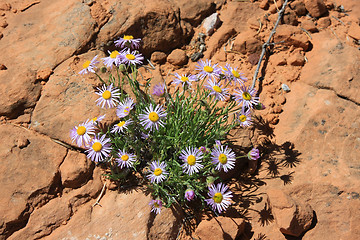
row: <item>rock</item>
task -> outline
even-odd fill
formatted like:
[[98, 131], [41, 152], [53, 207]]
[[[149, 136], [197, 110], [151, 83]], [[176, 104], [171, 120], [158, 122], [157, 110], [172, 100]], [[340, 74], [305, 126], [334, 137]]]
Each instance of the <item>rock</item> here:
[[53, 72], [52, 69], [48, 68], [44, 69], [43, 69], [37, 72], [36, 76], [36, 80], [47, 80]]
[[60, 167], [60, 171], [61, 175], [62, 185], [67, 188], [78, 188], [89, 179], [92, 173], [92, 170], [94, 166], [91, 161], [92, 160], [87, 159], [86, 155], [84, 154], [69, 150], [67, 155]]
[[1, 19], [0, 22], [0, 27], [5, 28], [9, 25], [8, 24], [5, 19]]
[[286, 61], [287, 56], [285, 56], [285, 54], [281, 52], [276, 54], [271, 55], [269, 61], [276, 66], [282, 66], [287, 64], [287, 59]]
[[0, 41], [2, 39], [4, 35], [2, 35], [4, 34], [0, 32]]
[[331, 25], [331, 21], [329, 17], [322, 17], [324, 18], [320, 18], [317, 23], [318, 27], [321, 28], [326, 28]]
[[284, 90], [282, 91], [289, 92], [292, 90], [287, 86], [289, 85], [283, 84], [282, 83], [281, 88]]
[[269, 4], [268, 0], [262, 0], [259, 4], [259, 8], [266, 10], [269, 8]]
[[283, 16], [282, 21], [285, 24], [294, 25], [292, 26], [297, 26], [298, 24], [297, 16], [295, 12], [296, 11], [294, 11], [290, 9], [286, 9]]
[[310, 42], [307, 36], [303, 34], [297, 34], [295, 35], [290, 37], [288, 41], [288, 44], [298, 48], [302, 48], [303, 51], [307, 51], [309, 47], [310, 43]]
[[29, 216], [35, 208], [41, 206], [56, 195], [59, 190], [60, 184], [60, 176], [58, 172], [58, 168], [66, 154], [66, 149], [55, 143], [48, 138], [34, 133], [26, 129], [6, 124], [0, 125], [0, 133], [4, 140], [0, 148], [0, 158], [3, 162], [0, 166], [0, 183], [2, 191], [0, 198], [0, 212], [2, 213], [0, 217], [0, 235], [8, 236], [17, 230], [25, 226]]
[[11, 9], [11, 5], [9, 3], [3, 2], [1, 3], [0, 4], [0, 10], [6, 11], [10, 11]]
[[289, 58], [287, 60], [290, 65], [295, 66], [303, 66], [305, 64], [305, 60], [303, 54], [299, 53], [301, 52], [296, 51], [296, 52], [291, 53]]
[[348, 30], [348, 35], [353, 38], [357, 40], [360, 40], [360, 26], [354, 22], [352, 22]]
[[290, 8], [295, 11], [296, 15], [298, 16], [302, 16], [306, 15], [307, 12], [304, 2], [300, 0], [296, 0], [290, 3]]
[[162, 64], [166, 62], [167, 55], [165, 53], [158, 51], [156, 51], [152, 53], [151, 57], [151, 61], [155, 63]]
[[210, 15], [215, 12], [216, 5], [215, 5], [214, 1], [202, 0], [198, 0], [200, 1], [179, 1], [178, 0], [177, 5], [180, 9], [180, 18], [185, 21], [189, 22], [192, 26], [197, 27], [201, 22], [204, 18]]
[[173, 65], [177, 66], [181, 66], [187, 64], [188, 60], [188, 58], [185, 52], [186, 51], [184, 51], [180, 49], [175, 49], [168, 55], [167, 60], [167, 61]]
[[229, 39], [236, 33], [234, 29], [235, 28], [228, 27], [228, 28], [224, 26], [224, 27], [219, 28], [219, 30], [215, 32], [211, 38], [209, 40], [207, 44], [207, 49], [205, 53], [204, 52], [204, 57], [208, 59], [212, 58], [214, 55], [228, 40]]
[[233, 43], [233, 50], [236, 51], [237, 51], [243, 54], [249, 53], [253, 53], [260, 52], [262, 47], [262, 42], [256, 39], [254, 36], [252, 31], [245, 31], [247, 32], [243, 32], [236, 36], [236, 37]]
[[317, 32], [318, 32], [318, 29], [316, 28], [315, 23], [311, 20], [305, 20], [301, 22], [301, 27], [302, 27], [306, 30], [312, 33]]
[[271, 189], [267, 191], [268, 201], [270, 207], [273, 215], [278, 226], [283, 234], [291, 235], [297, 237], [309, 229], [312, 223], [314, 214], [312, 209], [310, 205], [303, 202], [295, 202], [291, 197], [286, 194], [281, 190], [275, 189]]
[[219, 17], [218, 13], [214, 13], [208, 17], [203, 21], [202, 26], [205, 32], [205, 34], [209, 36], [213, 34], [215, 29], [216, 28], [220, 26], [221, 22], [220, 18]]
[[325, 4], [323, 0], [304, 0], [305, 6], [308, 12], [309, 12], [312, 17], [316, 17], [316, 18], [320, 17], [325, 14], [327, 13], [326, 5]]
[[148, 239], [162, 239], [175, 240], [177, 237], [181, 224], [183, 218], [182, 209], [180, 208], [170, 207], [172, 208], [164, 208], [162, 209], [160, 214], [156, 215], [152, 225], [149, 232]]
[[210, 220], [205, 220], [201, 221], [195, 231], [195, 235], [196, 235], [201, 239], [211, 240], [228, 239], [236, 239], [239, 235], [243, 233], [245, 225], [244, 220], [239, 218], [232, 218], [219, 216]]
[[4, 64], [0, 64], [0, 70], [7, 70], [7, 68]]

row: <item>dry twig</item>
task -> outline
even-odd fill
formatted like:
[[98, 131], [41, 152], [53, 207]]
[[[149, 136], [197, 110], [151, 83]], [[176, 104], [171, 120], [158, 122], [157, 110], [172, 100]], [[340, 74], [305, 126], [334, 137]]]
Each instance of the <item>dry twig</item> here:
[[94, 206], [99, 205], [101, 207], [102, 207], [100, 203], [99, 202], [104, 193], [106, 186], [106, 182], [105, 182], [99, 196], [98, 197], [96, 201], [92, 206], [92, 207], [96, 207]]

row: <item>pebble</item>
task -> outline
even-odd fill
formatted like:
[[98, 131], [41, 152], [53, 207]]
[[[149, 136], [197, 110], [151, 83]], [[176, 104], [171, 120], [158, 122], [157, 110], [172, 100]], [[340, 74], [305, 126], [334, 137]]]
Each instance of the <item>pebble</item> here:
[[221, 22], [219, 18], [218, 13], [213, 13], [213, 14], [206, 18], [203, 22], [203, 27], [205, 30], [206, 35], [210, 36], [214, 31], [216, 27], [218, 27]]
[[282, 84], [281, 87], [285, 92], [290, 92], [291, 90], [288, 85], [284, 84]]

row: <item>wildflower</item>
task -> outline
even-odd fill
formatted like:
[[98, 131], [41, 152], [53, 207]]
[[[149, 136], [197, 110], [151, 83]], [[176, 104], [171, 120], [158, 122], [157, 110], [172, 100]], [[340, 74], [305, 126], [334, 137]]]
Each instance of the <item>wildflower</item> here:
[[153, 161], [150, 165], [150, 169], [151, 171], [147, 176], [151, 182], [152, 183], [157, 182], [155, 183], [159, 183], [166, 179], [166, 175], [168, 175], [168, 173], [165, 169], [167, 165], [166, 164], [165, 162], [161, 162], [161, 163]]
[[249, 160], [254, 160], [254, 161], [260, 158], [259, 150], [256, 148], [254, 148], [250, 151], [249, 151], [247, 155]]
[[95, 102], [98, 103], [95, 105], [101, 106], [99, 107], [104, 108], [105, 106], [105, 109], [115, 107], [116, 103], [118, 103], [118, 99], [116, 99], [120, 97], [119, 89], [113, 87], [111, 83], [108, 87], [104, 84], [101, 89], [97, 87], [98, 91], [100, 91], [95, 93], [100, 96]]
[[203, 153], [208, 153], [208, 149], [204, 146], [200, 146], [202, 147], [199, 147], [199, 151], [201, 151]]
[[111, 150], [111, 146], [109, 142], [110, 142], [110, 138], [105, 138], [106, 136], [104, 133], [99, 139], [99, 136], [95, 136], [93, 140], [91, 141], [90, 145], [86, 151], [84, 152], [87, 152], [87, 157], [93, 161], [95, 162], [99, 162], [104, 160], [104, 158], [109, 157], [109, 154]]
[[128, 153], [124, 150], [119, 150], [118, 154], [118, 158], [115, 159], [118, 164], [119, 167], [120, 165], [120, 168], [124, 168], [125, 167], [129, 168], [133, 166], [133, 164], [136, 160], [136, 156], [132, 154]]
[[220, 140], [215, 140], [215, 146], [218, 147], [222, 145]]
[[135, 49], [138, 49], [140, 46], [141, 40], [140, 38], [134, 39], [135, 38], [131, 35], [124, 35], [124, 37], [120, 38], [114, 42], [116, 47], [120, 47], [122, 48], [127, 47]]
[[92, 124], [97, 124], [105, 118], [106, 114], [102, 115], [101, 116], [92, 118], [91, 121], [94, 123]]
[[256, 111], [257, 110], [262, 110], [266, 109], [266, 106], [260, 102], [255, 106]]
[[144, 133], [145, 132], [141, 132], [140, 136], [141, 134], [141, 139], [146, 140], [150, 137], [149, 135]]
[[116, 50], [112, 51], [113, 52], [108, 51], [109, 55], [110, 53], [109, 57], [102, 58], [104, 65], [109, 68], [112, 68], [113, 64], [115, 64], [117, 66], [119, 62], [118, 60], [118, 56], [120, 53]]
[[245, 113], [243, 109], [241, 112], [236, 113], [236, 119], [240, 124], [240, 126], [245, 127], [247, 127], [251, 125], [252, 124], [251, 113], [250, 109], [248, 109]]
[[212, 176], [208, 176], [206, 179], [206, 183], [208, 187], [209, 187], [214, 184], [214, 183], [216, 179]]
[[188, 147], [186, 150], [182, 150], [180, 155], [179, 158], [184, 161], [184, 164], [182, 164], [183, 172], [189, 174], [187, 175], [191, 175], [196, 172], [196, 173], [199, 172], [200, 169], [204, 166], [200, 164], [203, 157], [203, 153], [197, 149]]
[[227, 191], [228, 187], [224, 184], [220, 183], [216, 186], [212, 184], [209, 188], [208, 197], [209, 195], [210, 199], [205, 199], [206, 202], [212, 207], [213, 211], [218, 211], [216, 212], [220, 213], [228, 208], [228, 207], [231, 203], [230, 201], [232, 197], [232, 193], [231, 191]]
[[220, 147], [215, 147], [213, 151], [211, 152], [212, 158], [211, 157], [213, 165], [217, 165], [215, 169], [220, 171], [222, 169], [226, 172], [234, 168], [235, 162], [236, 159], [235, 154], [231, 149], [226, 146], [218, 146]]
[[131, 53], [130, 49], [128, 49], [124, 51], [119, 55], [118, 56], [118, 61], [121, 63], [128, 65], [134, 65], [138, 64], [140, 65], [144, 59], [144, 58], [141, 54], [136, 51], [132, 51]]
[[143, 128], [153, 130], [154, 128], [157, 130], [159, 129], [159, 125], [163, 127], [164, 126], [164, 122], [161, 120], [166, 117], [167, 113], [163, 110], [162, 106], [158, 105], [154, 109], [152, 105], [148, 106], [150, 107], [146, 107], [145, 114], [141, 114], [139, 115], [140, 123], [145, 127]]
[[82, 75], [84, 74], [88, 74], [86, 73], [91, 72], [95, 73], [95, 70], [93, 70], [97, 67], [95, 65], [99, 63], [99, 61], [97, 61], [97, 56], [98, 58], [97, 54], [91, 61], [88, 60], [84, 62], [82, 66], [84, 68], [78, 73]]
[[214, 78], [212, 79], [217, 78], [220, 76], [221, 70], [218, 66], [218, 64], [211, 65], [211, 60], [206, 60], [205, 62], [202, 60], [201, 59], [198, 63], [198, 64], [195, 69], [200, 71], [198, 74], [199, 78], [207, 78], [205, 77]]
[[236, 84], [243, 85], [246, 80], [247, 82], [247, 78], [243, 76], [242, 75], [244, 74], [237, 71], [237, 68], [233, 68], [229, 65], [227, 65], [226, 67], [225, 65], [225, 70], [227, 78], [225, 78], [225, 82], [227, 82], [227, 79], [232, 85], [236, 86]]
[[235, 90], [236, 93], [233, 95], [235, 95], [235, 99], [239, 104], [243, 104], [244, 107], [249, 108], [253, 108], [253, 105], [255, 105], [259, 103], [259, 97], [257, 97], [255, 96], [257, 92], [256, 89], [252, 89], [249, 87], [242, 86], [239, 90]]
[[194, 199], [195, 198], [195, 194], [194, 190], [190, 189], [187, 189], [185, 192], [185, 196], [184, 198], [188, 201], [190, 201]]
[[156, 200], [151, 200], [149, 204], [152, 207], [151, 212], [153, 212], [157, 214], [160, 214], [162, 206], [162, 201], [158, 199]]
[[134, 108], [135, 105], [134, 100], [129, 97], [128, 97], [121, 102], [119, 104], [117, 107], [116, 111], [116, 115], [120, 118], [123, 118], [129, 115], [130, 111]]
[[161, 83], [154, 85], [152, 94], [160, 97], [164, 96], [165, 90], [165, 86], [166, 88], [165, 84]]
[[195, 81], [197, 80], [196, 76], [189, 74], [184, 74], [180, 75], [177, 73], [174, 74], [175, 78], [173, 79], [173, 83], [177, 85], [178, 85], [182, 84], [183, 88], [186, 84], [190, 86], [191, 86], [191, 82]]
[[211, 90], [210, 95], [214, 95], [216, 99], [220, 99], [218, 100], [224, 101], [229, 94], [227, 90], [227, 89], [221, 87], [221, 85], [212, 80], [209, 80], [205, 86], [207, 89]]
[[86, 146], [91, 140], [91, 139], [90, 135], [94, 135], [95, 134], [94, 132], [95, 128], [91, 121], [88, 121], [88, 120], [70, 130], [70, 134], [72, 141], [72, 142], [76, 141], [76, 143], [79, 147], [84, 146]]
[[132, 120], [127, 120], [125, 121], [121, 121], [113, 126], [112, 131], [111, 129], [111, 133], [118, 133], [123, 132], [126, 128], [127, 130], [127, 126], [133, 122]]

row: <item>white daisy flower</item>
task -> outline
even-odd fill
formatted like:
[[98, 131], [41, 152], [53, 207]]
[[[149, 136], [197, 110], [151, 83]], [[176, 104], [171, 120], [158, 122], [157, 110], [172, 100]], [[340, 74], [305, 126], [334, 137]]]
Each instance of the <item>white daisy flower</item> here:
[[133, 122], [132, 120], [127, 120], [125, 121], [121, 121], [113, 126], [112, 131], [111, 129], [111, 133], [118, 133], [122, 132], [126, 129], [129, 129], [126, 127], [129, 127], [127, 126]]
[[102, 58], [104, 64], [107, 68], [111, 68], [111, 70], [114, 63], [117, 67], [119, 65], [118, 60], [118, 58], [117, 58], [120, 53], [116, 50], [112, 51], [113, 52], [108, 51], [109, 55], [110, 53], [109, 57]]
[[235, 117], [238, 122], [239, 122], [241, 127], [247, 127], [251, 125], [252, 123], [251, 113], [250, 108], [246, 111], [245, 113], [243, 109], [241, 112], [236, 113], [236, 117]]
[[117, 57], [119, 62], [123, 64], [130, 65], [141, 65], [144, 58], [141, 54], [136, 51], [132, 51], [131, 53], [130, 49], [128, 49], [124, 51]]
[[212, 207], [213, 211], [218, 211], [216, 212], [220, 213], [228, 208], [231, 204], [232, 193], [231, 191], [227, 191], [228, 187], [224, 184], [220, 183], [216, 186], [212, 184], [209, 188], [208, 197], [209, 195], [210, 199], [205, 199], [206, 202]]
[[105, 138], [106, 136], [105, 134], [100, 137], [100, 138], [97, 136], [94, 137], [90, 144], [88, 148], [85, 152], [87, 153], [87, 157], [93, 161], [96, 162], [100, 162], [104, 160], [106, 158], [110, 156], [111, 149], [110, 138]]
[[237, 68], [233, 68], [228, 64], [226, 64], [224, 68], [223, 67], [226, 78], [225, 79], [225, 85], [228, 80], [232, 85], [236, 86], [238, 83], [241, 87], [243, 85], [246, 80], [247, 82], [247, 78], [243, 76], [244, 74], [237, 71]]
[[164, 127], [164, 123], [162, 120], [166, 117], [167, 113], [163, 110], [162, 106], [158, 105], [154, 109], [152, 105], [148, 106], [150, 107], [146, 107], [145, 114], [139, 114], [140, 123], [144, 126], [145, 129], [150, 129], [150, 131], [155, 129], [158, 130], [159, 128], [159, 126]]
[[162, 201], [158, 199], [156, 200], [151, 200], [149, 204], [150, 205], [152, 209], [151, 208], [151, 212], [153, 212], [157, 214], [160, 214], [162, 206]]
[[128, 97], [121, 102], [120, 102], [118, 106], [117, 105], [116, 113], [119, 118], [123, 118], [129, 115], [130, 111], [134, 108], [135, 105], [134, 100], [129, 97]]
[[222, 169], [226, 172], [234, 168], [236, 159], [235, 153], [229, 148], [227, 146], [221, 145], [222, 146], [215, 147], [213, 151], [211, 152], [212, 158], [211, 156], [212, 162], [215, 166], [216, 164], [216, 168], [215, 169], [220, 171]]
[[200, 169], [204, 166], [200, 164], [203, 157], [203, 154], [199, 149], [187, 147], [186, 150], [182, 150], [180, 155], [179, 158], [184, 161], [184, 164], [182, 164], [183, 172], [189, 174], [187, 175], [191, 175], [196, 172], [196, 173], [199, 172]]
[[218, 99], [224, 102], [229, 95], [228, 90], [226, 88], [222, 88], [222, 86], [220, 84], [213, 80], [209, 79], [207, 83], [209, 83], [204, 87], [206, 88], [210, 90], [211, 90], [210, 95], [214, 95], [216, 99]]
[[93, 124], [97, 124], [103, 120], [105, 118], [106, 114], [102, 115], [101, 116], [92, 118], [91, 120]]
[[199, 79], [202, 79], [207, 77], [210, 78], [214, 79], [219, 78], [220, 74], [221, 74], [221, 70], [218, 66], [218, 64], [211, 65], [211, 60], [205, 60], [207, 61], [200, 60], [198, 63], [197, 67], [196, 65], [196, 70], [201, 71], [197, 74]]
[[84, 68], [78, 73], [82, 75], [84, 74], [88, 74], [86, 73], [91, 72], [95, 73], [96, 65], [97, 63], [98, 65], [99, 61], [97, 61], [97, 56], [98, 58], [97, 54], [91, 61], [88, 60], [84, 62], [82, 66]]
[[136, 156], [133, 154], [127, 153], [124, 149], [123, 151], [119, 150], [118, 154], [118, 158], [115, 159], [118, 164], [119, 167], [120, 165], [120, 168], [125, 168], [123, 167], [131, 168], [136, 160]]
[[92, 122], [88, 120], [70, 130], [70, 135], [73, 143], [75, 140], [76, 144], [80, 147], [82, 146], [86, 146], [90, 143], [91, 139], [90, 135], [95, 135], [95, 128]]
[[161, 163], [153, 161], [150, 165], [150, 169], [151, 171], [147, 176], [151, 182], [151, 183], [155, 183], [153, 182], [159, 183], [166, 179], [166, 175], [168, 175], [168, 173], [165, 168], [167, 166], [165, 162], [161, 162]]
[[95, 102], [97, 103], [95, 104], [101, 107], [102, 108], [106, 108], [104, 109], [115, 107], [115, 105], [119, 102], [117, 98], [121, 97], [120, 96], [120, 90], [116, 88], [111, 84], [108, 86], [107, 86], [104, 84], [101, 89], [97, 87], [98, 91], [100, 91], [95, 93], [100, 96]]
[[257, 93], [256, 89], [252, 89], [249, 87], [242, 86], [240, 89], [234, 91], [237, 92], [233, 95], [235, 95], [235, 100], [240, 104], [247, 108], [254, 108], [252, 107], [258, 104], [259, 104], [259, 97], [256, 97], [256, 93]]
[[184, 74], [180, 75], [177, 73], [174, 74], [175, 77], [172, 82], [177, 85], [181, 85], [180, 84], [184, 87], [186, 84], [190, 86], [191, 86], [191, 82], [196, 81], [197, 81], [197, 79], [195, 75], [188, 74]]
[[116, 47], [120, 47], [122, 48], [126, 47], [134, 49], [138, 49], [140, 46], [141, 40], [140, 38], [134, 39], [135, 38], [131, 35], [123, 35], [125, 36], [119, 39], [114, 42]]

